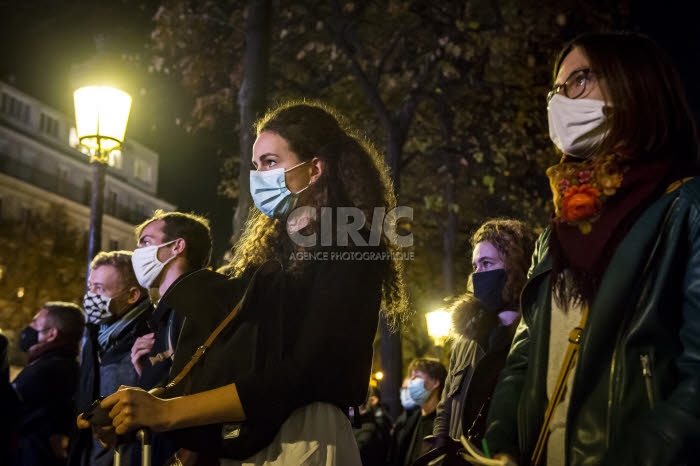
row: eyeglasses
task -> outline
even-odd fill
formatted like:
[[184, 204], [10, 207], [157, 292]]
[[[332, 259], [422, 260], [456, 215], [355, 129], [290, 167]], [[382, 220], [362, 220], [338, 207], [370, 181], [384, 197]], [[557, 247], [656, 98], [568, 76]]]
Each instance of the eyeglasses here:
[[573, 71], [564, 83], [555, 85], [553, 87], [547, 95], [547, 102], [551, 101], [554, 95], [563, 93], [567, 98], [574, 99], [578, 98], [585, 92], [587, 83], [592, 78], [588, 75], [593, 75], [590, 68], [586, 68]]

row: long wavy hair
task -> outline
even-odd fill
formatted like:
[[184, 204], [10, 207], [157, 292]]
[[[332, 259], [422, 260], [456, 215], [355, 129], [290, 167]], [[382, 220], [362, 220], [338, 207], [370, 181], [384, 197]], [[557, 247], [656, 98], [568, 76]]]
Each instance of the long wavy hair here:
[[[371, 143], [350, 130], [344, 118], [330, 107], [317, 102], [302, 101], [285, 103], [270, 111], [256, 123], [256, 135], [269, 131], [283, 137], [291, 150], [303, 162], [315, 157], [323, 161], [323, 169], [318, 179], [298, 195], [297, 205], [312, 207], [318, 211], [322, 207], [356, 207], [365, 214], [365, 229], [370, 230], [375, 207], [384, 207], [387, 213], [396, 206], [396, 200], [386, 164]], [[253, 206], [248, 218], [244, 232], [234, 248], [234, 254], [229, 264], [220, 270], [232, 276], [240, 276], [252, 267], [256, 267], [267, 260], [283, 258], [291, 271], [302, 271], [308, 261], [294, 259], [298, 254], [289, 254], [289, 247], [294, 252], [306, 251], [315, 247], [307, 248], [290, 242], [286, 233], [286, 217], [278, 219], [268, 217]], [[408, 307], [403, 276], [403, 266], [397, 255], [392, 254], [383, 281], [383, 300], [382, 311], [391, 325], [396, 328], [404, 319]], [[382, 232], [380, 243], [384, 251], [391, 253], [400, 251]], [[306, 227], [319, 236], [320, 232], [320, 214]], [[336, 230], [334, 217], [332, 231]]]

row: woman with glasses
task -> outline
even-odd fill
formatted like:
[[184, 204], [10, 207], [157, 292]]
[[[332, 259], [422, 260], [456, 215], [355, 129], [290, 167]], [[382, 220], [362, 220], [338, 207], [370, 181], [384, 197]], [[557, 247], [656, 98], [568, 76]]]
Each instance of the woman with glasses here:
[[546, 170], [553, 193], [554, 215], [538, 241], [528, 279], [521, 296], [522, 318], [491, 404], [485, 438], [490, 451], [517, 464], [578, 465], [661, 465], [698, 463], [700, 444], [700, 209], [697, 132], [676, 68], [659, 46], [643, 35], [628, 33], [596, 33], [579, 36], [565, 46], [554, 64], [554, 85], [548, 96], [550, 138], [562, 153], [561, 162]]

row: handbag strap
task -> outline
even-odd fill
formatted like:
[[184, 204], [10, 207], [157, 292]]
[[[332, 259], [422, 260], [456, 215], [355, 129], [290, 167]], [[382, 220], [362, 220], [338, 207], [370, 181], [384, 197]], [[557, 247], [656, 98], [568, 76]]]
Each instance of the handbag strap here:
[[188, 362], [166, 387], [166, 391], [171, 389], [179, 383], [189, 373], [192, 368], [201, 358], [217, 337], [238, 313], [248, 293], [258, 274], [266, 275], [281, 269], [281, 264], [276, 261], [269, 261], [262, 264], [256, 271], [250, 281], [243, 295], [236, 305], [207, 338], [203, 344], [199, 346], [191, 358]]
[[239, 311], [245, 296], [240, 299], [234, 308], [209, 336], [203, 344], [199, 346], [191, 358], [188, 362], [171, 382], [166, 385], [166, 390], [172, 389], [175, 386], [189, 373], [192, 368], [206, 352], [216, 338], [221, 332], [231, 321], [235, 317]]
[[548, 438], [550, 433], [549, 426], [555, 411], [560, 402], [563, 400], [566, 388], [568, 377], [575, 364], [583, 331], [586, 323], [588, 312], [588, 306], [585, 306], [582, 312], [580, 324], [572, 330], [569, 335], [569, 344], [551, 397], [548, 404], [544, 419], [531, 460], [532, 466], [537, 466], [541, 464]]

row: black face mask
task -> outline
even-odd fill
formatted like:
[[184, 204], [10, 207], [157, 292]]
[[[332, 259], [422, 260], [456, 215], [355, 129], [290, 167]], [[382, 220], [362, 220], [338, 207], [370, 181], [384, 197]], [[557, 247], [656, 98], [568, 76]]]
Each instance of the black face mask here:
[[27, 326], [21, 331], [19, 344], [21, 351], [28, 352], [30, 347], [38, 343], [38, 336], [39, 332], [31, 326]]
[[494, 311], [501, 310], [504, 306], [502, 295], [507, 279], [505, 269], [497, 269], [489, 271], [476, 273], [472, 274], [472, 282], [474, 291], [474, 295], [481, 303], [485, 310], [490, 311]]

